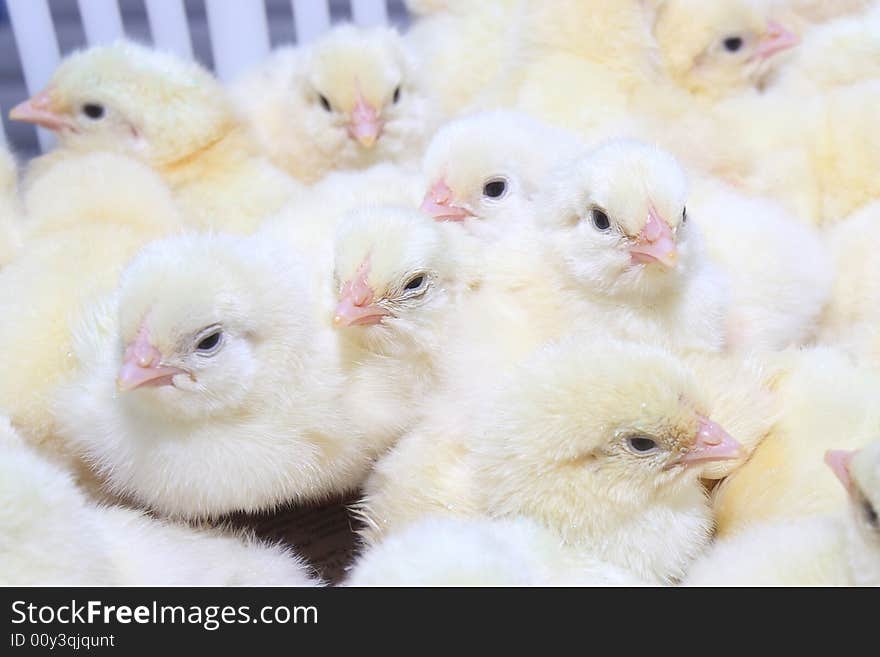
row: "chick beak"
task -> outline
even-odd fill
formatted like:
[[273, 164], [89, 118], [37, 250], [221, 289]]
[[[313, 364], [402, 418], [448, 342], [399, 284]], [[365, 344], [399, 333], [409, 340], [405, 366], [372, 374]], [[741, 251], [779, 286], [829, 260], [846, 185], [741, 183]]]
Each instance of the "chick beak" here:
[[336, 327], [346, 327], [368, 325], [372, 325], [380, 323], [383, 317], [390, 315], [387, 310], [373, 303], [374, 297], [374, 292], [365, 279], [369, 268], [366, 263], [359, 269], [353, 280], [348, 282], [343, 286], [341, 296], [336, 308], [333, 321]]
[[767, 28], [767, 32], [758, 44], [756, 51], [756, 55], [760, 60], [765, 60], [780, 52], [787, 50], [797, 45], [800, 40], [798, 35], [784, 27], [783, 25], [775, 21], [770, 21]]
[[633, 262], [642, 264], [659, 263], [668, 268], [674, 267], [678, 257], [674, 235], [668, 223], [662, 219], [652, 205], [649, 210], [649, 215], [646, 224], [636, 239], [636, 244], [630, 247], [631, 258]]
[[373, 147], [380, 137], [383, 125], [378, 112], [358, 91], [356, 103], [351, 113], [348, 129], [349, 135], [356, 140], [365, 148], [369, 149]]
[[74, 129], [75, 127], [69, 118], [52, 110], [51, 105], [51, 99], [48, 92], [44, 90], [38, 93], [31, 98], [17, 105], [10, 111], [9, 119], [34, 124], [56, 132], [65, 129]]
[[453, 204], [454, 195], [445, 180], [441, 179], [435, 183], [425, 196], [420, 209], [437, 221], [454, 221], [461, 222], [474, 214], [462, 207]]
[[841, 482], [848, 493], [852, 488], [852, 480], [849, 471], [850, 463], [856, 451], [838, 450], [830, 450], [826, 452], [824, 459], [826, 463]]
[[125, 351], [122, 365], [119, 371], [117, 379], [117, 387], [120, 392], [127, 392], [145, 386], [160, 386], [173, 385], [173, 377], [179, 374], [187, 374], [184, 370], [162, 364], [162, 356], [158, 349], [151, 344], [146, 327], [142, 327], [134, 341], [128, 345]]
[[740, 443], [731, 436], [719, 425], [707, 417], [699, 416], [697, 436], [692, 447], [678, 459], [677, 463], [687, 465], [700, 465], [711, 462], [737, 459], [743, 456], [744, 452]]

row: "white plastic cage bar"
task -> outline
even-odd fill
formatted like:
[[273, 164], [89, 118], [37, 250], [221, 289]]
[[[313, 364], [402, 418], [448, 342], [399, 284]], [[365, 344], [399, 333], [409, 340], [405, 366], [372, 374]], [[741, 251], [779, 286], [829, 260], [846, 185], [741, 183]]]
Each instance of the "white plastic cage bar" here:
[[386, 0], [351, 0], [351, 5], [353, 21], [358, 25], [369, 27], [380, 25], [384, 25], [388, 23], [388, 14]]
[[295, 24], [297, 43], [307, 43], [313, 40], [329, 29], [331, 22], [329, 3], [313, 0], [291, 0]]
[[215, 71], [218, 77], [224, 81], [232, 80], [244, 71], [258, 64], [268, 55], [270, 48], [268, 25], [264, 2], [229, 2], [229, 0], [206, 0], [206, 6]]
[[156, 47], [172, 52], [182, 57], [189, 59], [193, 59], [193, 48], [185, 8], [182, 0], [144, 0], [153, 41]]
[[111, 43], [125, 36], [122, 19], [117, 0], [78, 0], [78, 4], [84, 31], [88, 45], [94, 45]]
[[[7, 5], [28, 92], [31, 96], [42, 89], [47, 83], [60, 60], [60, 53], [54, 25], [47, 0], [7, 0]], [[43, 129], [38, 129], [38, 137], [41, 148], [45, 151], [53, 145], [55, 139], [51, 133]]]

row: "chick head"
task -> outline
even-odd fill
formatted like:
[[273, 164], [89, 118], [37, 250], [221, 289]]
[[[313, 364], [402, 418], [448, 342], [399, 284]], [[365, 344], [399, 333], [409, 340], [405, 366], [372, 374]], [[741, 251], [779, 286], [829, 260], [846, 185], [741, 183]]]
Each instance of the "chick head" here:
[[252, 248], [250, 242], [219, 236], [187, 236], [153, 243], [136, 258], [122, 275], [119, 293], [118, 391], [126, 406], [173, 420], [197, 420], [255, 411], [249, 406], [274, 384], [292, 344], [308, 345], [304, 303], [305, 295], [291, 264], [267, 264], [270, 255]]
[[717, 98], [742, 91], [751, 87], [760, 87], [780, 61], [779, 54], [787, 51], [799, 43], [797, 35], [780, 23], [769, 18], [766, 11], [755, 0], [731, 0], [707, 2], [703, 0], [664, 0], [657, 11], [654, 27], [654, 33], [670, 74], [676, 81], [691, 92]]
[[541, 211], [540, 221], [545, 228], [557, 258], [567, 274], [579, 285], [609, 296], [636, 295], [646, 297], [664, 293], [679, 282], [694, 263], [698, 240], [690, 236], [693, 228], [689, 222], [686, 206], [687, 182], [681, 167], [671, 155], [655, 147], [635, 141], [614, 140], [583, 154], [559, 169], [547, 191], [548, 198], [539, 204]]
[[336, 236], [334, 278], [337, 295], [334, 324], [373, 350], [385, 352], [414, 344], [429, 348], [431, 338], [448, 311], [454, 284], [454, 264], [441, 228], [414, 210], [389, 207], [371, 207], [350, 212], [341, 224]]
[[439, 130], [429, 144], [423, 159], [423, 173], [428, 185], [421, 210], [438, 221], [459, 222], [470, 232], [485, 236], [493, 235], [511, 223], [529, 216], [530, 205], [554, 159], [558, 154], [556, 146], [563, 148], [559, 132], [523, 114], [512, 111], [492, 111], [477, 114], [453, 121]]
[[198, 64], [180, 59], [171, 54], [153, 50], [130, 42], [121, 41], [111, 45], [94, 47], [69, 55], [56, 70], [45, 89], [11, 111], [10, 118], [40, 125], [56, 132], [61, 146], [84, 151], [101, 150], [119, 152], [138, 158], [154, 166], [170, 165], [216, 142], [237, 124], [221, 85]]
[[404, 47], [402, 37], [395, 30], [383, 27], [366, 28], [344, 25], [332, 30], [313, 45], [306, 58], [306, 72], [295, 90], [305, 104], [306, 113], [303, 121], [317, 148], [339, 168], [359, 168], [403, 155], [417, 143], [426, 129], [427, 98], [417, 82], [413, 65]]
[[586, 342], [582, 339], [570, 339], [541, 350], [512, 374], [501, 387], [474, 446], [477, 478], [493, 516], [528, 516], [557, 531], [570, 545], [600, 538], [609, 525], [630, 524], [654, 507], [671, 506], [698, 514], [704, 510], [705, 494], [698, 480], [703, 465], [740, 456], [741, 445], [707, 416], [707, 405], [698, 383], [672, 354], [647, 345], [610, 341]]

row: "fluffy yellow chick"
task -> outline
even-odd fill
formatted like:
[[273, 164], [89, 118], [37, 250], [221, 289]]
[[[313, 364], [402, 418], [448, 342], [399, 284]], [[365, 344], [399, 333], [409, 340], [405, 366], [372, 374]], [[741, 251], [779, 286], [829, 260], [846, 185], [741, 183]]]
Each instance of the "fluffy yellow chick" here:
[[715, 490], [714, 505], [719, 536], [723, 538], [737, 534], [756, 524], [796, 519], [811, 515], [836, 513], [846, 508], [846, 496], [831, 473], [822, 463], [824, 451], [834, 448], [857, 449], [874, 440], [880, 427], [880, 413], [876, 401], [880, 386], [878, 373], [853, 365], [845, 355], [835, 349], [815, 348], [810, 350], [785, 352], [767, 366], [780, 368], [775, 388], [780, 400], [779, 417], [771, 432], [763, 440], [746, 463], [730, 475]]
[[57, 132], [61, 148], [39, 159], [29, 178], [39, 177], [41, 161], [49, 162], [72, 153], [105, 150], [122, 153], [143, 161], [158, 171], [173, 191], [192, 227], [250, 233], [266, 215], [273, 213], [298, 192], [298, 184], [269, 163], [250, 139], [223, 87], [200, 65], [128, 42], [118, 42], [112, 45], [95, 47], [67, 56], [53, 75], [45, 90], [11, 110], [10, 118], [40, 125]]
[[16, 259], [0, 271], [0, 305], [3, 309], [0, 338], [15, 347], [0, 351], [0, 367], [10, 375], [0, 377], [0, 405], [27, 440], [42, 447], [49, 456], [63, 458], [71, 455], [54, 437], [54, 423], [50, 402], [54, 389], [75, 366], [71, 355], [71, 325], [88, 304], [114, 289], [120, 271], [145, 243], [178, 230], [182, 221], [169, 190], [152, 170], [136, 161], [110, 153], [95, 153], [57, 162], [32, 185], [24, 198], [28, 231], [26, 244]]
[[337, 169], [360, 169], [382, 162], [415, 162], [435, 120], [432, 107], [423, 91], [421, 79], [400, 35], [391, 28], [366, 28], [344, 25], [335, 28], [307, 47], [279, 49], [260, 67], [237, 82], [232, 89], [233, 96], [261, 146], [275, 164], [300, 180], [312, 182]]
[[101, 507], [90, 502], [67, 473], [40, 457], [25, 445], [5, 418], [0, 418], [0, 570], [0, 582], [5, 586], [107, 586], [280, 585], [303, 586], [318, 583], [307, 567], [286, 549], [261, 544], [252, 538], [229, 536], [215, 530], [201, 530], [161, 522], [135, 511], [118, 507]]
[[18, 195], [18, 169], [14, 158], [11, 153], [0, 147], [0, 269], [12, 260], [21, 245], [21, 210]]
[[844, 515], [814, 516], [768, 524], [759, 524], [727, 539], [719, 541], [690, 569], [685, 584], [693, 586], [741, 585], [745, 586], [880, 586], [880, 530], [876, 508], [880, 501], [880, 442], [855, 452], [833, 450], [826, 453], [825, 460], [842, 482], [850, 497], [850, 509]]
[[834, 264], [821, 232], [790, 215], [780, 204], [768, 199], [748, 195], [722, 182], [704, 177], [696, 177], [692, 181], [687, 208], [700, 220], [708, 254], [714, 264], [724, 271], [730, 286], [730, 300], [728, 326], [728, 348], [741, 351], [782, 349], [788, 346], [805, 344], [815, 337], [822, 312], [830, 297], [834, 278]]
[[668, 74], [683, 88], [693, 95], [710, 101], [726, 96], [762, 88], [768, 78], [783, 59], [780, 54], [788, 51], [799, 43], [799, 38], [792, 29], [771, 18], [766, 6], [755, 0], [728, 0], [707, 2], [700, 0], [660, 0], [653, 18], [653, 32]]
[[687, 209], [687, 181], [681, 168], [671, 155], [653, 146], [634, 141], [616, 140], [601, 145], [560, 167], [535, 205], [550, 248], [549, 259], [556, 265], [573, 297], [587, 301], [594, 318], [601, 317], [603, 330], [622, 337], [688, 349], [719, 351], [725, 346], [728, 305], [727, 281], [721, 271], [712, 265], [704, 253], [701, 234]]
[[779, 67], [768, 85], [769, 90], [792, 94], [797, 93], [807, 95], [823, 91], [831, 87], [851, 84], [880, 76], [880, 4], [871, 10], [856, 16], [846, 16], [809, 30], [804, 36], [803, 42], [789, 61]]
[[516, 49], [526, 4], [523, 0], [484, 0], [477, 2], [466, 0], [445, 0], [443, 9], [435, 6], [431, 12], [426, 5], [436, 4], [431, 0], [419, 3], [417, 11], [420, 16], [405, 34], [407, 45], [417, 58], [420, 72], [432, 101], [445, 116], [455, 116], [471, 106], [494, 105], [496, 80]]
[[660, 583], [680, 578], [686, 565], [710, 539], [712, 523], [707, 497], [697, 478], [706, 463], [740, 457], [742, 447], [707, 416], [707, 404], [695, 379], [670, 353], [638, 344], [573, 338], [541, 350], [481, 399], [460, 399], [457, 408], [450, 406], [406, 437], [377, 465], [366, 486], [362, 512], [370, 522], [364, 534], [372, 541], [429, 514], [515, 518], [523, 515], [552, 530], [575, 555], [611, 563], [646, 581]]
[[346, 403], [336, 335], [318, 321], [315, 300], [299, 256], [285, 245], [257, 236], [244, 239], [220, 235], [180, 237], [151, 244], [125, 269], [117, 295], [96, 309], [76, 330], [73, 353], [79, 372], [58, 392], [55, 408], [61, 435], [77, 447], [108, 483], [110, 489], [171, 517], [212, 517], [234, 511], [259, 511], [291, 501], [312, 501], [354, 489], [365, 476], [371, 457], [358, 430], [346, 420]]
[[417, 211], [388, 207], [363, 208], [350, 213], [340, 226], [335, 243], [334, 285], [335, 303], [333, 322], [339, 332], [346, 376], [346, 396], [359, 428], [371, 438], [370, 442], [380, 447], [388, 447], [419, 419], [421, 401], [438, 386], [439, 363], [446, 325], [462, 292], [455, 261], [443, 231], [446, 227], [435, 223]]
[[567, 552], [553, 532], [526, 518], [496, 520], [437, 517], [424, 519], [388, 537], [381, 543], [368, 549], [359, 557], [346, 581], [347, 586], [630, 586], [643, 584], [638, 578], [618, 567], [593, 559], [577, 559]]
[[437, 131], [428, 146], [422, 164], [422, 174], [428, 186], [421, 207], [424, 212], [438, 221], [459, 223], [466, 232], [486, 242], [496, 241], [514, 230], [517, 223], [531, 220], [531, 207], [546, 178], [560, 160], [574, 155], [581, 146], [580, 141], [572, 134], [547, 125], [521, 112], [506, 110], [497, 110], [473, 114], [450, 122]]

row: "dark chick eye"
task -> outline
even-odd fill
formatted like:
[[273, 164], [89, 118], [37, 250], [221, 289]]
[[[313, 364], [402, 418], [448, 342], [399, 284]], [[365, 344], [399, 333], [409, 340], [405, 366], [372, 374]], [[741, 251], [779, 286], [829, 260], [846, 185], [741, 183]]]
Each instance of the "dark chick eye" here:
[[682, 224], [686, 223], [688, 218], [687, 213], [687, 211], [686, 206], [683, 210], [682, 217]]
[[217, 330], [199, 341], [196, 347], [197, 351], [204, 352], [209, 352], [217, 348], [222, 338], [222, 330]]
[[490, 198], [500, 198], [507, 192], [507, 182], [503, 180], [493, 180], [485, 183], [483, 190], [483, 196]]
[[723, 44], [725, 49], [729, 52], [735, 52], [739, 51], [743, 44], [743, 39], [740, 37], [728, 37], [723, 40]]
[[93, 120], [97, 120], [102, 119], [105, 113], [105, 109], [102, 105], [94, 103], [88, 103], [82, 106], [83, 113], [89, 118]]
[[643, 436], [632, 436], [627, 439], [628, 445], [637, 453], [647, 453], [657, 449], [657, 444], [653, 439]]
[[409, 280], [406, 284], [404, 290], [415, 290], [421, 288], [425, 280], [425, 275], [418, 275]]
[[395, 104], [399, 102], [401, 94], [401, 89], [399, 85], [395, 90], [393, 95], [393, 99], [392, 99]]
[[873, 506], [867, 499], [862, 502], [862, 510], [865, 518], [869, 525], [875, 528], [880, 527], [878, 524], [878, 516], [877, 512]]
[[328, 99], [323, 95], [319, 94], [319, 100], [324, 110], [328, 112], [332, 111], [331, 105]]
[[599, 209], [595, 208], [591, 210], [591, 217], [593, 225], [600, 231], [604, 231], [610, 229], [610, 220], [607, 214]]

